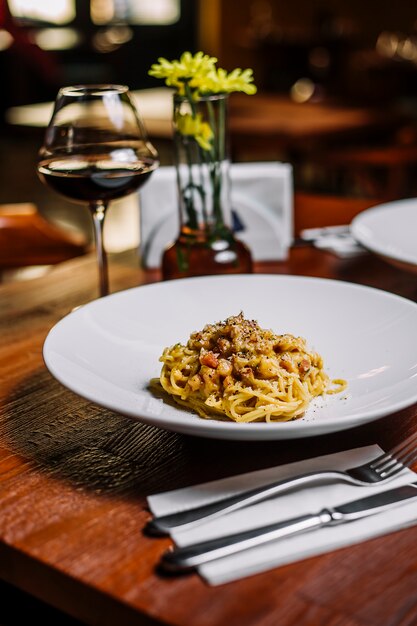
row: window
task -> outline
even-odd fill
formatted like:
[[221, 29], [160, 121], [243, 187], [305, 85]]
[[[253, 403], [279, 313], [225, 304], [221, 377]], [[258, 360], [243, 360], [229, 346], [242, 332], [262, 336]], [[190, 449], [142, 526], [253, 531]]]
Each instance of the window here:
[[91, 0], [91, 19], [94, 24], [101, 25], [118, 22], [134, 25], [167, 25], [176, 23], [180, 18], [181, 13], [180, 6], [180, 0]]
[[75, 0], [8, 0], [9, 8], [12, 16], [18, 19], [42, 22], [49, 24], [60, 25], [67, 24], [73, 21], [76, 13], [75, 4]]

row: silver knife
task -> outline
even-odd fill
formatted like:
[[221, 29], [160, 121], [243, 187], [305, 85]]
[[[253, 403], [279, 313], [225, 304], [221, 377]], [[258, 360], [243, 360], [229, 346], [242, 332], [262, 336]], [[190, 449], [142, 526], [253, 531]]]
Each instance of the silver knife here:
[[314, 514], [309, 514], [250, 530], [184, 547], [172, 549], [163, 554], [160, 563], [161, 570], [172, 573], [180, 573], [192, 570], [198, 566], [212, 561], [268, 542], [311, 530], [327, 526], [332, 526], [357, 520], [376, 514], [406, 503], [415, 499], [417, 504], [417, 482], [356, 500], [331, 508], [325, 508]]

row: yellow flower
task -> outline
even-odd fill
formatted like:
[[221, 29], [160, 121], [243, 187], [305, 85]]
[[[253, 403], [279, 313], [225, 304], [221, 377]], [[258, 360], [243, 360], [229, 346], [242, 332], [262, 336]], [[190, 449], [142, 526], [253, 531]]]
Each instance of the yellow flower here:
[[184, 92], [184, 84], [191, 81], [196, 76], [204, 76], [213, 70], [217, 61], [216, 57], [211, 57], [200, 51], [193, 55], [189, 52], [184, 52], [178, 60], [169, 61], [161, 56], [158, 60], [159, 63], [152, 65], [149, 71], [149, 75], [159, 78], [165, 78], [166, 85], [177, 88], [178, 91], [182, 96]]
[[253, 73], [251, 69], [242, 70], [237, 68], [228, 74], [224, 69], [220, 68], [211, 72], [207, 76], [196, 79], [195, 84], [200, 93], [229, 93], [237, 91], [243, 92], [249, 95], [256, 93], [257, 89], [253, 82]]
[[229, 73], [221, 68], [216, 68], [217, 59], [200, 51], [193, 55], [189, 52], [184, 52], [178, 60], [169, 61], [161, 56], [157, 63], [152, 65], [148, 73], [152, 76], [164, 79], [167, 86], [175, 88], [180, 96], [186, 95], [196, 101], [201, 94], [230, 93], [234, 91], [240, 91], [250, 95], [256, 93], [257, 89], [253, 82], [252, 69], [243, 69], [237, 68]]
[[203, 120], [201, 114], [197, 113], [195, 117], [188, 113], [186, 114], [178, 114], [175, 120], [177, 130], [181, 135], [193, 137], [201, 148], [207, 151], [211, 150], [212, 146], [211, 142], [213, 138], [213, 132], [209, 124]]

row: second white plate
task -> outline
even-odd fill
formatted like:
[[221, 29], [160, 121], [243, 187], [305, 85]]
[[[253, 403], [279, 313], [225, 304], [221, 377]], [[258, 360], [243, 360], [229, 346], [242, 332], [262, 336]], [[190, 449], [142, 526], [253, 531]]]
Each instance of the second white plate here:
[[362, 212], [354, 218], [351, 224], [351, 232], [353, 236], [361, 245], [395, 265], [412, 272], [417, 272], [417, 199], [406, 199], [378, 205]]

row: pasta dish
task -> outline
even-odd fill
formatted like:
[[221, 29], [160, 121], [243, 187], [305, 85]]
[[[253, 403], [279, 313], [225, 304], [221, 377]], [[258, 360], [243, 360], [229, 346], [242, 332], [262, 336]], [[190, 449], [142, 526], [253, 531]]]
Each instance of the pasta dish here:
[[324, 370], [322, 357], [318, 353], [309, 351], [305, 339], [288, 334], [278, 335], [269, 330], [262, 329], [256, 321], [247, 319], [240, 313], [221, 322], [206, 325], [201, 331], [193, 332], [185, 345], [178, 343], [165, 349], [159, 360], [163, 363], [159, 379], [152, 379], [151, 387], [160, 386], [179, 404], [194, 410], [203, 418], [224, 417], [236, 422], [285, 421], [296, 419], [303, 415], [314, 397], [324, 394], [338, 393], [346, 388], [346, 381], [339, 379], [331, 380]]

